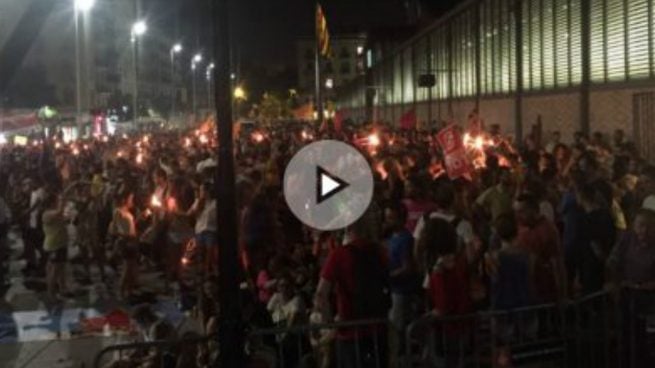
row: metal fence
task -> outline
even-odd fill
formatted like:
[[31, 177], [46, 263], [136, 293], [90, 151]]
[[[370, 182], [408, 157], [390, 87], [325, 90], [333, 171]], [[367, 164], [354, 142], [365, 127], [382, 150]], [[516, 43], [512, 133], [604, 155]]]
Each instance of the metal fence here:
[[[330, 368], [385, 368], [390, 366], [387, 334], [388, 320], [364, 320], [359, 321], [316, 324], [253, 330], [247, 333], [245, 348], [246, 363], [248, 367], [293, 368], [309, 367]], [[122, 344], [105, 348], [96, 357], [94, 367], [99, 368], [104, 367], [119, 368], [138, 367], [145, 366], [155, 368], [181, 367], [188, 368], [214, 366], [219, 349], [216, 336], [192, 339]]]
[[569, 347], [572, 343], [571, 325], [567, 323], [566, 308], [555, 304], [549, 304], [504, 311], [481, 312], [467, 315], [423, 318], [411, 324], [407, 330], [406, 343], [406, 351], [410, 353], [404, 360], [407, 367], [476, 367], [499, 366], [518, 366], [532, 362], [549, 363], [556, 367], [565, 366], [568, 359]]
[[[618, 367], [637, 368], [654, 366], [652, 356], [655, 345], [655, 330], [651, 326], [655, 293], [625, 289], [618, 292], [599, 292], [575, 301], [499, 311], [487, 311], [457, 316], [425, 316], [414, 321], [407, 327], [403, 342], [395, 338], [393, 331], [387, 320], [371, 320], [274, 328], [249, 331], [246, 340], [245, 352], [248, 367], [295, 368], [316, 367], [320, 368], [453, 367]], [[136, 358], [150, 357], [150, 367], [201, 367], [215, 360], [219, 350], [215, 336], [190, 340], [117, 345], [104, 349], [97, 357], [95, 367], [131, 367]]]

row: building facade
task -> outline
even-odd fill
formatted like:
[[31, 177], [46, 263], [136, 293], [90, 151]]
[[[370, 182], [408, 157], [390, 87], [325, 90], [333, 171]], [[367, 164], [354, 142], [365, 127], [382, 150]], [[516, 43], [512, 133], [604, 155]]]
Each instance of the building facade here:
[[[353, 35], [333, 36], [330, 41], [332, 56], [322, 62], [322, 77], [325, 88], [329, 90], [337, 90], [346, 85], [364, 73], [364, 49], [366, 38], [364, 35]], [[314, 93], [315, 83], [315, 50], [316, 46], [314, 38], [308, 38], [297, 41], [297, 58], [299, 89], [301, 93], [310, 94]]]
[[[472, 0], [461, 5], [391, 52], [381, 55], [374, 53], [366, 77], [353, 83], [339, 95], [338, 106], [352, 118], [374, 120], [396, 123], [406, 111], [414, 109], [425, 127], [439, 120], [452, 120], [464, 124], [469, 113], [476, 107], [487, 125], [498, 124], [505, 132], [522, 136], [538, 121], [542, 121], [545, 131], [559, 131], [569, 140], [575, 131], [608, 133], [619, 128], [632, 135], [641, 151], [651, 159], [655, 159], [655, 128], [655, 28], [653, 0]], [[431, 87], [419, 87], [418, 78], [426, 74], [434, 76], [436, 83]]]
[[[123, 0], [119, 1], [97, 1], [89, 13], [76, 15], [73, 1], [58, 1], [47, 16], [24, 58], [17, 61], [20, 67], [13, 84], [18, 87], [27, 80], [19, 72], [34, 70], [42, 71], [43, 84], [53, 88], [53, 98], [46, 102], [55, 106], [61, 111], [74, 111], [77, 104], [76, 93], [77, 75], [76, 50], [79, 51], [80, 69], [81, 111], [86, 112], [92, 109], [103, 109], [119, 103], [131, 105], [130, 99], [135, 87], [135, 73], [131, 35], [132, 24], [138, 19], [145, 19], [148, 24], [148, 32], [138, 41], [139, 96], [142, 107], [150, 107], [157, 101], [170, 101], [174, 95], [181, 96], [184, 89], [183, 76], [186, 76], [188, 65], [185, 64], [182, 72], [180, 59], [175, 84], [171, 83], [172, 78], [170, 52], [172, 45], [176, 42], [173, 28], [166, 19], [157, 19], [148, 14], [148, 4], [152, 2], [156, 6], [170, 6], [178, 0]], [[32, 2], [41, 0], [27, 0], [0, 3], [0, 48], [4, 45], [25, 16], [29, 18], [29, 10]], [[35, 106], [13, 106], [30, 108]]]

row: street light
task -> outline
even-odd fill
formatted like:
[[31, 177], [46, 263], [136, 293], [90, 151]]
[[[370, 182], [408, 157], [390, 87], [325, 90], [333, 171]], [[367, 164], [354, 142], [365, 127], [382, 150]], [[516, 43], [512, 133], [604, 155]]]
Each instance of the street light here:
[[82, 134], [81, 107], [81, 62], [79, 22], [80, 14], [86, 14], [91, 11], [95, 3], [95, 0], [74, 0], [75, 16], [75, 46], [76, 68], [76, 123], [78, 132], [78, 136]]
[[137, 128], [138, 110], [138, 78], [139, 74], [138, 61], [138, 42], [139, 38], [145, 34], [147, 30], [147, 26], [146, 22], [142, 20], [138, 20], [132, 25], [131, 32], [131, 38], [132, 48], [134, 80], [133, 97], [133, 128]]
[[170, 51], [171, 69], [171, 111], [170, 115], [172, 118], [175, 114], [176, 106], [176, 99], [177, 95], [175, 79], [175, 54], [179, 53], [184, 49], [180, 43], [177, 43], [172, 46]]
[[246, 99], [246, 93], [243, 87], [239, 86], [234, 87], [233, 96], [233, 121], [237, 120], [239, 114], [239, 110], [240, 102]]
[[245, 91], [241, 86], [237, 86], [234, 90], [234, 98], [237, 100], [241, 100], [245, 99], [246, 93], [245, 95]]
[[95, 4], [95, 0], [75, 0], [75, 10], [78, 12], [87, 12], [91, 10]]
[[212, 102], [211, 92], [212, 78], [212, 72], [215, 67], [215, 65], [212, 61], [207, 67], [206, 74], [207, 85], [207, 89], [208, 109], [211, 108]]
[[135, 22], [132, 27], [132, 36], [139, 37], [145, 34], [147, 30], [147, 25], [145, 21], [141, 20]]
[[197, 66], [203, 59], [202, 54], [198, 53], [197, 52], [192, 59], [191, 67], [192, 71], [192, 106], [194, 117], [197, 115], [197, 106], [196, 89], [197, 91], [196, 84], [196, 72]]

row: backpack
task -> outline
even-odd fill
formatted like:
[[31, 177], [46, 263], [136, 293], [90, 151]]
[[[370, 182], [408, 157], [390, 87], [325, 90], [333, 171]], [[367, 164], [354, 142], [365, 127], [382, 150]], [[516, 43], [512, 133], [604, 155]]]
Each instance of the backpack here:
[[391, 305], [390, 288], [390, 276], [387, 268], [382, 261], [381, 257], [376, 247], [368, 247], [364, 249], [354, 246], [350, 246], [350, 251], [353, 257], [353, 262], [355, 282], [355, 288], [352, 295], [353, 299], [353, 319], [369, 319], [386, 318]]

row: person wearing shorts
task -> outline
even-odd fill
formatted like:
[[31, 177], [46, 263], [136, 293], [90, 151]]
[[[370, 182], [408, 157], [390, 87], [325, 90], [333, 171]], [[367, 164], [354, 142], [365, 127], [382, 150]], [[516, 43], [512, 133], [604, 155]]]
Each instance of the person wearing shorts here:
[[47, 260], [46, 273], [48, 296], [52, 299], [67, 296], [68, 293], [65, 282], [66, 277], [67, 249], [69, 240], [67, 226], [68, 220], [64, 213], [64, 202], [59, 194], [55, 193], [51, 193], [46, 196], [44, 203], [45, 210], [42, 217], [44, 240], [44, 249]]

